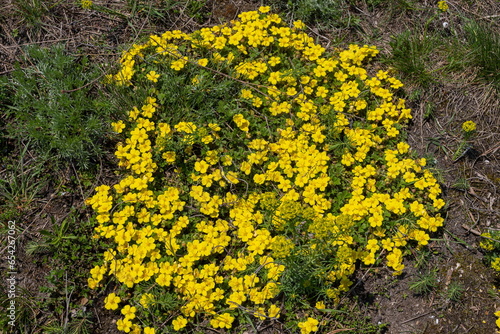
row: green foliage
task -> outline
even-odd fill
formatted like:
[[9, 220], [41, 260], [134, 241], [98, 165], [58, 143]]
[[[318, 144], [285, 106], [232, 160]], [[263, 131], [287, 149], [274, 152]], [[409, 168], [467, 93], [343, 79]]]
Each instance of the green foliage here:
[[80, 212], [73, 211], [59, 223], [52, 215], [51, 218], [52, 228], [41, 231], [42, 239], [38, 241], [29, 243], [26, 247], [26, 253], [37, 255], [44, 253], [49, 256], [36, 257], [51, 269], [43, 280], [47, 282], [40, 287], [40, 291], [45, 297], [39, 301], [39, 308], [49, 310], [58, 320], [47, 323], [42, 327], [45, 333], [65, 333], [78, 334], [91, 333], [94, 320], [91, 314], [91, 309], [79, 303], [89, 297], [91, 293], [87, 285], [86, 274], [92, 264], [97, 261], [96, 254], [104, 249], [105, 245], [93, 242], [90, 236], [92, 232], [91, 222], [82, 218]]
[[453, 302], [457, 302], [458, 301], [462, 298], [464, 290], [465, 290], [463, 285], [459, 283], [455, 282], [451, 282], [448, 286], [446, 290], [444, 291], [443, 296], [447, 299]]
[[390, 43], [392, 50], [392, 56], [385, 61], [406, 76], [420, 86], [426, 87], [435, 80], [429, 68], [430, 56], [433, 51], [439, 43], [435, 36], [423, 34], [416, 34], [409, 31], [406, 31], [394, 37]]
[[17, 288], [15, 302], [16, 310], [15, 327], [16, 331], [12, 331], [12, 326], [7, 323], [12, 320], [6, 316], [7, 314], [4, 310], [6, 310], [10, 302], [6, 288], [7, 284], [0, 284], [0, 306], [3, 311], [2, 312], [4, 316], [0, 317], [0, 333], [33, 333], [39, 327], [39, 319], [37, 319], [36, 312], [37, 307], [32, 294], [28, 291], [18, 285]]
[[472, 61], [474, 65], [480, 67], [482, 77], [487, 80], [493, 82], [496, 86], [500, 88], [500, 62], [497, 60], [500, 59], [500, 34], [485, 24], [473, 21], [469, 21], [465, 26], [467, 42], [469, 48], [472, 55]]
[[[347, 305], [340, 307], [339, 310], [324, 310], [321, 312], [331, 313], [332, 322], [342, 324], [342, 328], [348, 329], [348, 328], [352, 329], [352, 334], [353, 333], [373, 334], [386, 333], [387, 329], [387, 324], [382, 323], [374, 324], [372, 320], [365, 315], [364, 311], [359, 308], [359, 303], [355, 298], [354, 302], [355, 304], [350, 303]], [[347, 330], [346, 333], [351, 332]], [[329, 333], [336, 333], [333, 331]]]
[[348, 28], [359, 24], [360, 19], [352, 15], [350, 11], [348, 10], [350, 1], [340, 0], [299, 0], [295, 1], [289, 0], [285, 3], [285, 0], [275, 1], [274, 2], [277, 6], [284, 11], [295, 20], [301, 20], [308, 24], [314, 25], [323, 28], [328, 28], [339, 27]]
[[[364, 0], [363, 2], [369, 7], [367, 8], [373, 9], [377, 7], [381, 7], [388, 3], [386, 2], [388, 1], [380, 0]], [[351, 5], [355, 6], [359, 4], [359, 1], [355, 0], [348, 0], [348, 3]]]
[[68, 279], [68, 271], [64, 269], [53, 269], [46, 277], [48, 285], [40, 287], [40, 291], [49, 296], [41, 302], [41, 307], [52, 310], [58, 314], [59, 321], [52, 321], [42, 327], [44, 333], [61, 334], [86, 334], [91, 332], [92, 321], [89, 320], [89, 315], [85, 308], [74, 302], [80, 296], [80, 292], [74, 282]]
[[110, 113], [108, 105], [94, 101], [98, 96], [92, 88], [93, 81], [99, 78], [98, 67], [91, 64], [87, 58], [83, 57], [78, 59], [67, 54], [63, 46], [59, 45], [48, 49], [35, 46], [30, 47], [25, 50], [27, 56], [25, 62], [31, 65], [23, 69], [19, 67], [12, 73], [10, 87], [14, 92], [12, 105], [8, 113], [13, 118], [7, 129], [11, 137], [28, 139], [39, 155], [47, 155], [52, 159], [72, 162], [82, 168], [89, 168], [92, 161], [97, 161], [102, 155], [104, 143], [108, 129], [105, 123], [109, 121]]
[[9, 82], [7, 76], [0, 76], [0, 156], [6, 156], [10, 150], [10, 146], [4, 130], [7, 122], [5, 115], [6, 110], [11, 104], [11, 100], [12, 92], [9, 88]]
[[434, 270], [427, 273], [422, 274], [418, 275], [417, 279], [414, 281], [410, 283], [409, 287], [415, 294], [420, 295], [424, 295], [430, 293], [433, 289], [437, 287], [437, 281], [436, 270], [435, 272]]
[[[139, 308], [137, 317], [144, 324], [169, 323], [176, 330], [188, 325], [198, 326], [205, 316], [216, 314], [209, 322], [213, 328], [230, 328], [234, 320], [251, 322], [251, 317], [275, 318], [281, 308], [277, 300], [284, 298], [286, 311], [299, 313], [302, 319], [287, 319], [292, 326], [315, 328], [319, 320], [304, 320], [312, 302], [336, 307], [342, 293], [349, 291], [356, 268], [384, 263], [401, 274], [404, 248], [427, 244], [430, 237], [425, 230], [435, 233], [444, 221], [438, 212], [445, 204], [443, 200], [425, 193], [426, 187], [438, 196], [442, 192], [423, 159], [415, 159], [402, 131], [411, 111], [392, 94], [403, 84], [383, 69], [362, 68], [364, 59], [370, 59], [379, 52], [375, 47], [350, 45], [348, 49], [329, 53], [302, 30], [306, 28], [303, 22], [294, 22], [293, 28], [287, 27], [278, 15], [267, 14], [269, 7], [261, 7], [258, 12], [241, 13], [240, 22], [200, 30], [188, 35], [178, 31], [151, 36], [147, 43], [134, 46], [122, 55], [120, 70], [106, 79], [129, 90], [129, 95], [140, 100], [133, 104], [126, 103], [122, 119], [112, 124], [113, 129], [124, 136], [115, 153], [126, 176], [113, 186], [101, 185], [87, 202], [96, 213], [96, 237], [108, 240], [114, 247], [105, 251], [104, 260], [93, 268], [88, 282], [91, 288], [105, 287], [107, 275], [122, 284], [117, 296], [109, 294], [104, 307], [114, 310], [131, 300], [136, 305], [155, 284], [163, 289], [153, 296], [168, 296], [167, 300], [153, 302], [162, 306], [161, 315]], [[120, 330], [132, 330], [133, 323], [116, 323]], [[134, 264], [146, 257], [153, 259], [149, 264]]]
[[83, 316], [76, 319], [72, 319], [68, 322], [62, 324], [58, 323], [54, 323], [44, 326], [43, 327], [44, 333], [49, 334], [87, 334], [92, 332], [89, 329], [92, 323], [89, 319]]
[[[26, 253], [31, 255], [32, 254], [44, 252], [53, 252], [59, 249], [63, 245], [65, 241], [70, 240], [74, 240], [78, 237], [74, 235], [68, 235], [68, 229], [70, 225], [69, 219], [65, 219], [59, 224], [56, 223], [56, 218], [53, 216], [50, 217], [52, 224], [52, 230], [43, 230], [40, 232], [44, 237], [42, 242], [33, 242], [27, 245], [26, 249]], [[72, 224], [76, 223], [73, 219]]]
[[321, 282], [321, 273], [323, 270], [323, 277], [325, 273], [324, 264], [320, 263], [318, 255], [311, 252], [307, 255], [302, 251], [298, 251], [297, 253], [289, 256], [284, 260], [284, 264], [289, 270], [285, 271], [280, 281], [282, 291], [285, 295], [286, 300], [290, 299], [300, 303], [300, 300], [305, 298], [313, 300], [321, 296], [322, 292], [317, 288], [325, 285], [325, 282]]
[[[70, 212], [67, 217], [58, 222], [54, 216], [50, 216], [52, 227], [49, 229], [39, 231], [42, 236], [41, 240], [31, 242], [26, 245], [26, 253], [31, 254], [48, 253], [53, 255], [49, 260], [57, 262], [60, 267], [69, 267], [75, 264], [82, 266], [90, 266], [92, 262], [97, 260], [97, 256], [90, 255], [95, 253], [97, 248], [100, 249], [106, 246], [89, 240], [93, 230], [93, 223], [87, 219], [82, 217], [81, 213], [75, 210]], [[82, 259], [81, 254], [88, 254], [87, 258]], [[76, 271], [72, 274], [78, 274]]]
[[5, 211], [10, 213], [8, 218], [13, 218], [28, 209], [36, 198], [46, 183], [46, 179], [43, 175], [43, 165], [39, 162], [28, 161], [27, 152], [29, 144], [25, 144], [20, 153], [17, 161], [12, 162], [8, 165], [5, 173], [0, 178], [0, 205]]
[[16, 13], [17, 13], [26, 26], [26, 27], [31, 28], [36, 30], [40, 28], [42, 21], [43, 16], [48, 12], [47, 1], [39, 0], [15, 0], [14, 3]]
[[469, 189], [470, 188], [470, 184], [468, 180], [469, 179], [463, 178], [459, 178], [453, 185], [452, 187], [456, 189], [463, 190], [465, 191]]
[[[164, 0], [156, 1], [159, 3], [152, 3], [151, 1], [141, 0], [127, 0], [127, 4], [131, 14], [129, 17], [123, 16], [128, 20], [132, 18], [146, 14], [150, 20], [158, 23], [163, 22], [171, 23], [173, 21], [177, 22], [179, 15], [185, 15], [191, 18], [198, 23], [202, 23], [207, 20], [209, 13], [207, 9], [207, 0]], [[93, 9], [104, 12], [121, 16], [119, 13], [113, 12], [106, 7], [93, 5]]]

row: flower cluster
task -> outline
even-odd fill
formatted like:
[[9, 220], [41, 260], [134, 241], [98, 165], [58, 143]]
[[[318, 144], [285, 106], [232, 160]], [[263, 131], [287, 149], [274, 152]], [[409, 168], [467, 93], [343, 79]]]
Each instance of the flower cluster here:
[[498, 272], [500, 272], [500, 257], [496, 257], [492, 260], [491, 264], [492, 268]]
[[93, 1], [91, 0], [81, 0], [81, 7], [84, 9], [88, 9], [92, 8], [93, 4]]
[[439, 10], [443, 11], [441, 12], [446, 12], [449, 8], [449, 7], [446, 1], [438, 1], [438, 6]]
[[[96, 212], [96, 237], [110, 240], [114, 246], [103, 253], [103, 263], [92, 268], [89, 286], [96, 289], [109, 275], [123, 286], [122, 319], [117, 322], [118, 329], [127, 332], [154, 331], [144, 315], [163, 305], [160, 295], [176, 296], [178, 306], [157, 316], [167, 316], [174, 331], [180, 331], [202, 318], [214, 328], [232, 329], [242, 311], [260, 320], [280, 317], [276, 299], [281, 291], [290, 258], [317, 258], [311, 280], [324, 283], [316, 288], [331, 305], [352, 285], [351, 279], [357, 264], [370, 265], [383, 262], [397, 274], [404, 270], [403, 260], [408, 246], [423, 247], [428, 243], [431, 234], [444, 224], [439, 212], [445, 205], [438, 182], [425, 167], [426, 159], [415, 159], [409, 145], [399, 138], [404, 125], [411, 117], [410, 109], [393, 93], [403, 85], [387, 71], [372, 72], [364, 64], [379, 53], [376, 47], [351, 45], [348, 49], [329, 53], [304, 32], [305, 25], [299, 21], [288, 28], [277, 14], [268, 14], [269, 7], [262, 7], [257, 11], [245, 12], [229, 24], [202, 29], [188, 35], [176, 30], [152, 36], [147, 43], [134, 46], [122, 55], [119, 73], [107, 77], [109, 81], [126, 87], [147, 86], [149, 95], [141, 105], [130, 108], [125, 119], [112, 124], [114, 130], [126, 136], [114, 153], [125, 176], [112, 187], [101, 185], [87, 202]], [[192, 103], [187, 112], [169, 89], [173, 76], [189, 88], [181, 100], [200, 98], [204, 103]], [[297, 325], [303, 334], [318, 330], [319, 321], [311, 317]], [[212, 109], [203, 109], [219, 89], [214, 80], [224, 84], [224, 100], [217, 100]], [[106, 308], [117, 309], [122, 300], [113, 293], [106, 298]]]
[[467, 133], [468, 133], [472, 132], [476, 130], [476, 123], [472, 121], [467, 121], [462, 124], [462, 130]]
[[310, 317], [304, 322], [300, 322], [298, 325], [301, 331], [301, 334], [308, 334], [312, 332], [314, 332], [318, 330], [318, 327], [319, 321], [313, 318], [310, 318]]

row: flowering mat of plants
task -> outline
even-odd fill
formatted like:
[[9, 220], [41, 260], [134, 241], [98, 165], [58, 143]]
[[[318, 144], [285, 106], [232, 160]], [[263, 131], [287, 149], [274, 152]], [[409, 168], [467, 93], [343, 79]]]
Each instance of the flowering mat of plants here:
[[[373, 71], [369, 61], [379, 53], [375, 47], [350, 45], [348, 49], [328, 53], [304, 31], [305, 25], [297, 20], [289, 28], [277, 14], [268, 14], [269, 7], [260, 7], [258, 11], [243, 12], [229, 24], [204, 28], [189, 35], [175, 30], [151, 36], [146, 44], [135, 45], [122, 56], [120, 70], [107, 78], [112, 83], [128, 87], [131, 95], [138, 86], [150, 93], [143, 104], [127, 111], [127, 118], [113, 123], [114, 130], [125, 135], [115, 154], [126, 173], [116, 185], [99, 185], [94, 196], [87, 201], [97, 213], [96, 238], [113, 239], [115, 245], [104, 253], [104, 262], [91, 270], [90, 287], [97, 288], [109, 275], [121, 284], [117, 292], [110, 293], [105, 300], [107, 310], [120, 308], [123, 315], [116, 323], [120, 331], [155, 333], [154, 322], [178, 332], [194, 323], [206, 322], [213, 328], [232, 328], [234, 322], [249, 317], [272, 320], [280, 317], [279, 293], [296, 293], [320, 310], [332, 309], [352, 284], [351, 278], [358, 266], [388, 265], [396, 276], [402, 273], [405, 248], [410, 243], [416, 250], [428, 244], [430, 234], [443, 225], [441, 189], [423, 158], [417, 158], [401, 135], [401, 129], [412, 116], [404, 101], [393, 94], [403, 84], [386, 71]], [[296, 325], [305, 334], [329, 325], [320, 315], [307, 313]], [[173, 112], [174, 108], [185, 108], [183, 113]], [[173, 76], [178, 87], [171, 87]], [[163, 302], [168, 295], [172, 303]]]
[[[477, 257], [457, 250], [456, 245], [472, 251], [466, 239], [449, 232], [446, 216], [455, 214], [460, 198], [446, 191], [460, 188], [446, 185], [433, 157], [413, 149], [419, 141], [408, 134], [408, 124], [422, 120], [421, 110], [411, 111], [402, 81], [395, 69], [380, 66], [381, 47], [355, 43], [328, 49], [318, 41], [318, 34], [300, 20], [289, 21], [266, 6], [253, 6], [255, 10], [242, 11], [227, 23], [153, 34], [122, 52], [117, 69], [104, 77], [105, 85], [125, 95], [121, 112], [110, 126], [117, 143], [110, 178], [95, 187], [84, 203], [91, 209], [92, 243], [106, 246], [86, 271], [85, 282], [92, 292], [78, 300], [83, 310], [90, 295], [96, 296], [95, 311], [104, 315], [106, 332], [145, 333], [363, 333], [368, 330], [354, 322], [342, 323], [342, 315], [354, 310], [346, 307], [354, 296], [367, 306], [364, 312], [372, 317], [371, 333], [393, 333], [412, 332], [409, 325], [416, 322], [414, 333], [436, 333], [457, 308], [464, 314], [483, 317], [471, 327], [453, 323], [456, 333], [484, 333], [500, 316], [494, 270], [500, 271], [499, 243], [495, 215], [487, 216], [491, 228], [477, 231], [475, 225], [462, 224], [464, 231], [477, 237], [477, 248], [486, 253], [486, 268]], [[457, 128], [460, 146], [453, 163], [469, 159], [473, 167], [481, 157], [494, 155], [497, 150], [470, 157], [472, 148], [467, 146], [479, 132], [475, 121], [461, 119]], [[474, 293], [479, 280], [485, 300], [483, 306], [460, 305], [461, 296]], [[447, 250], [455, 256], [435, 261], [433, 273], [424, 274], [419, 269], [430, 257]], [[447, 1], [438, 1], [436, 7], [443, 14], [449, 10]], [[81, 1], [85, 11], [98, 7], [91, 1]], [[484, 200], [471, 186], [465, 194]], [[387, 328], [385, 324], [389, 310], [396, 319]], [[78, 320], [76, 306], [64, 313]], [[488, 203], [494, 213], [495, 194], [489, 195]], [[439, 286], [442, 294], [427, 295]], [[475, 177], [482, 182], [486, 176], [480, 174]], [[417, 312], [408, 311], [413, 302]]]

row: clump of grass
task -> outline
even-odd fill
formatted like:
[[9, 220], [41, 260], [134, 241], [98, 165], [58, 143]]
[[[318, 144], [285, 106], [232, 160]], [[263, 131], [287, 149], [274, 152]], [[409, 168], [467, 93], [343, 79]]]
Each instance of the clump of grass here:
[[500, 89], [500, 62], [498, 61], [500, 58], [500, 34], [485, 24], [474, 21], [469, 21], [465, 26], [467, 44], [470, 50], [473, 64], [479, 67], [481, 76], [485, 79], [495, 84]]
[[430, 69], [430, 55], [439, 43], [436, 37], [432, 35], [418, 34], [408, 31], [406, 31], [394, 37], [390, 43], [392, 56], [385, 61], [417, 85], [426, 88], [435, 80]]
[[322, 28], [326, 28], [341, 27], [348, 28], [359, 24], [360, 19], [353, 16], [349, 10], [349, 1], [341, 0], [306, 0], [290, 1], [278, 0], [272, 2], [295, 20], [301, 20], [309, 24]]
[[27, 28], [32, 29], [37, 32], [41, 27], [43, 17], [48, 11], [47, 5], [47, 1], [39, 0], [20, 0], [14, 1], [16, 14], [20, 18]]
[[[15, 316], [15, 327], [8, 323], [12, 320], [8, 317], [6, 311], [4, 316], [0, 318], [0, 332], [5, 333], [33, 333], [40, 327], [40, 320], [37, 316], [37, 303], [35, 300], [35, 296], [29, 291], [18, 285], [16, 289], [15, 305], [16, 309]], [[9, 295], [9, 293], [6, 288], [6, 284], [0, 285], [0, 306], [5, 311], [10, 305], [10, 301], [13, 300]]]
[[2, 216], [9, 219], [13, 219], [29, 209], [45, 185], [47, 180], [43, 173], [43, 167], [41, 162], [35, 163], [29, 159], [27, 154], [29, 143], [24, 144], [18, 144], [21, 145], [18, 159], [7, 164], [7, 167], [0, 177], [0, 206], [3, 210], [5, 215], [8, 212], [8, 216], [2, 215]]

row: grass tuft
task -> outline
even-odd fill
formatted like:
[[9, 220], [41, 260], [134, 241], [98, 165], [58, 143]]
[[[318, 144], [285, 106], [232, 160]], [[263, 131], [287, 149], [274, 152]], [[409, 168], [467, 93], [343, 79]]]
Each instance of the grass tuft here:
[[392, 57], [387, 59], [386, 62], [400, 72], [407, 78], [414, 82], [417, 86], [428, 87], [435, 80], [430, 69], [430, 56], [439, 43], [436, 37], [431, 35], [422, 35], [413, 33], [408, 30], [394, 37], [390, 44], [392, 51]]
[[472, 57], [472, 61], [474, 65], [480, 67], [480, 73], [483, 78], [492, 83], [500, 89], [500, 34], [484, 24], [474, 21], [469, 21], [465, 27], [467, 41]]
[[301, 20], [308, 24], [324, 29], [339, 27], [347, 28], [359, 26], [360, 19], [352, 15], [349, 11], [350, 1], [340, 0], [342, 1], [332, 0], [309, 0], [287, 1], [282, 0], [280, 1], [274, 1], [278, 7], [288, 13], [288, 15], [292, 17], [292, 20]]

